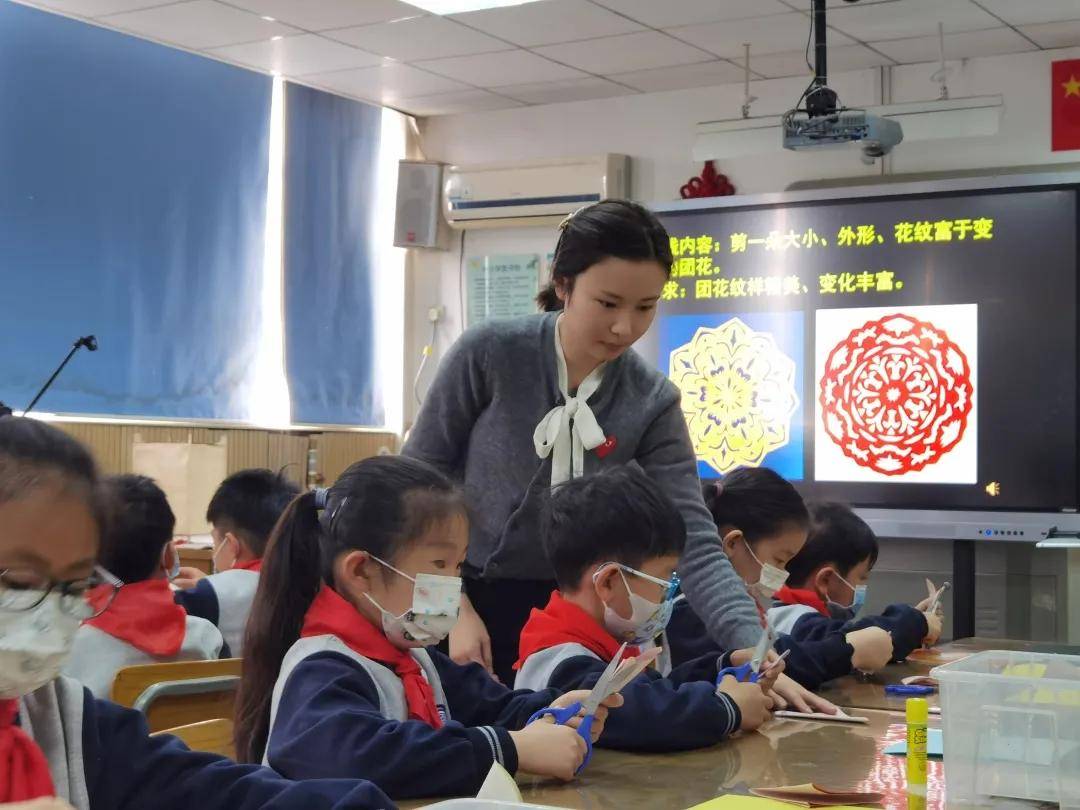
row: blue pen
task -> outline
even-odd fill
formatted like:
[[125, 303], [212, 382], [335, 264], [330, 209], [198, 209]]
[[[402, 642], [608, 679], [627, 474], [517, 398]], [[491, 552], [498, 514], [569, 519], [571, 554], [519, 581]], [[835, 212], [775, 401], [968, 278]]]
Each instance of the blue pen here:
[[906, 696], [921, 696], [933, 694], [937, 691], [935, 687], [931, 686], [895, 684], [885, 685], [885, 690], [887, 694]]

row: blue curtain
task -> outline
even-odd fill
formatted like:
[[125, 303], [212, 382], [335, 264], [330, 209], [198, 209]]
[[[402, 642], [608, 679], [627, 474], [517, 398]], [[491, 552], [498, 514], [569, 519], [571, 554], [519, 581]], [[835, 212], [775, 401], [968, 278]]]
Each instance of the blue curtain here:
[[298, 85], [286, 84], [285, 237], [285, 295], [286, 367], [290, 385], [293, 422], [305, 423], [377, 425], [383, 423], [383, 410], [374, 380], [375, 337], [371, 277], [375, 271], [374, 232], [376, 170], [381, 126], [381, 109]]
[[95, 333], [101, 350], [77, 357], [38, 408], [48, 411], [244, 420], [259, 317], [271, 90], [270, 77], [0, 0], [0, 399], [17, 409], [25, 405], [78, 335]]

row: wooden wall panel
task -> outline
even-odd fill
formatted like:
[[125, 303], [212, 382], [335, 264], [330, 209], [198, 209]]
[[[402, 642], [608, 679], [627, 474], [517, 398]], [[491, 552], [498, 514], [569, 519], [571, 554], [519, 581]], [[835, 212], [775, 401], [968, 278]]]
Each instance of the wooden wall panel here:
[[397, 453], [399, 446], [398, 436], [390, 433], [364, 432], [337, 432], [309, 433], [186, 426], [166, 426], [64, 422], [55, 425], [87, 445], [105, 474], [131, 473], [133, 444], [137, 441], [217, 444], [224, 439], [227, 447], [227, 468], [229, 473], [252, 467], [266, 467], [276, 471], [286, 467], [285, 474], [300, 487], [307, 485], [308, 448], [315, 448], [318, 455], [318, 469], [323, 485], [330, 485], [352, 462], [386, 452]]

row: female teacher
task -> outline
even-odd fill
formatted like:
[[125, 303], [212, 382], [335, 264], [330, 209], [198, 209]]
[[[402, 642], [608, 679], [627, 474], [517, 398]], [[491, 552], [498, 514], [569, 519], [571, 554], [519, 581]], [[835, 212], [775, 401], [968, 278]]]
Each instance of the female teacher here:
[[[688, 599], [717, 642], [726, 649], [753, 647], [762, 631], [756, 607], [723, 552], [715, 527], [703, 502], [695, 457], [674, 384], [629, 348], [649, 329], [672, 263], [669, 236], [654, 214], [633, 202], [609, 200], [584, 208], [561, 223], [550, 283], [537, 299], [546, 313], [508, 321], [487, 322], [465, 332], [446, 355], [403, 450], [463, 482], [471, 514], [471, 533], [464, 573], [466, 594], [460, 619], [449, 640], [454, 660], [481, 662], [509, 685], [520, 632], [532, 607], [543, 607], [555, 585], [541, 545], [544, 493], [563, 481], [619, 464], [637, 463], [677, 505], [686, 523], [688, 537], [679, 572]], [[784, 677], [776, 691], [803, 711], [811, 695]], [[829, 709], [829, 703], [812, 701], [816, 707]]]

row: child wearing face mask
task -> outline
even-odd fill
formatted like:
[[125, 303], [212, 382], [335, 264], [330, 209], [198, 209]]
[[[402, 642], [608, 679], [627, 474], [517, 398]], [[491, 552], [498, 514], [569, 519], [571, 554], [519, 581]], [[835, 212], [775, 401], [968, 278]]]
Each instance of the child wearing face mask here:
[[[285, 776], [298, 779], [350, 774], [370, 779], [395, 798], [476, 793], [494, 761], [506, 768], [570, 780], [585, 756], [585, 743], [572, 725], [559, 726], [546, 722], [526, 723], [533, 713], [550, 705], [563, 707], [584, 698], [585, 693], [511, 691], [494, 681], [480, 665], [459, 666], [430, 646], [444, 640], [457, 619], [463, 586], [458, 574], [466, 552], [468, 524], [461, 492], [425, 461], [383, 455], [351, 465], [330, 489], [302, 494], [288, 507], [271, 538], [247, 630], [244, 673], [237, 706], [237, 752], [242, 761], [263, 761]], [[602, 708], [592, 729], [595, 737], [603, 730], [606, 708]], [[607, 704], [614, 707], [622, 701], [615, 695]]]
[[123, 584], [101, 614], [84, 622], [76, 634], [71, 655], [63, 673], [81, 682], [98, 698], [109, 698], [117, 670], [128, 666], [175, 661], [215, 660], [222, 654], [224, 642], [221, 633], [209, 620], [187, 615], [183, 607], [176, 604], [169, 584], [180, 564], [172, 542], [175, 519], [164, 492], [149, 478], [137, 475], [120, 475], [107, 478], [103, 490], [111, 513], [102, 541], [99, 563]]
[[84, 810], [257, 810], [369, 810], [392, 807], [390, 800], [370, 783], [355, 779], [293, 783], [266, 768], [238, 765], [220, 756], [194, 752], [170, 735], [150, 737], [142, 714], [93, 697], [80, 683], [60, 675], [81, 621], [101, 613], [116, 597], [116, 578], [96, 563], [105, 515], [96, 468], [87, 451], [73, 439], [45, 422], [0, 416], [0, 805], [25, 802], [38, 806]]
[[878, 544], [872, 529], [846, 506], [835, 503], [810, 504], [810, 532], [806, 544], [788, 564], [789, 584], [775, 592], [775, 607], [769, 609], [769, 617], [778, 631], [789, 634], [797, 640], [825, 638], [831, 634], [852, 635], [869, 627], [878, 631], [865, 635], [870, 643], [854, 643], [849, 667], [872, 673], [892, 661], [902, 660], [922, 643], [933, 644], [941, 634], [941, 617], [908, 605], [889, 605], [880, 615], [858, 618], [859, 612], [865, 602], [869, 575], [878, 557]]
[[[559, 585], [544, 609], [534, 609], [521, 634], [515, 686], [528, 688], [589, 689], [595, 684], [624, 641], [630, 656], [649, 646], [666, 644], [663, 632], [671, 613], [679, 578], [673, 573], [686, 541], [686, 529], [676, 506], [641, 470], [624, 465], [594, 476], [576, 479], [555, 488], [549, 499], [543, 545]], [[610, 717], [598, 745], [634, 751], [678, 751], [714, 745], [740, 730], [753, 730], [766, 720], [772, 702], [766, 695], [776, 677], [756, 683], [740, 683], [728, 674], [717, 686], [718, 670], [748, 661], [753, 651], [743, 650], [724, 655], [708, 654], [674, 669], [662, 653], [658, 667], [642, 672], [622, 690], [624, 705]]]
[[299, 489], [280, 474], [267, 469], [248, 469], [237, 472], [224, 480], [209, 502], [205, 519], [212, 525], [213, 550], [212, 555], [213, 574], [206, 576], [196, 569], [184, 568], [175, 583], [183, 589], [175, 594], [176, 602], [184, 607], [188, 614], [206, 619], [219, 628], [233, 656], [243, 656], [243, 635], [259, 579], [263, 555], [271, 532], [290, 501], [299, 493]]
[[[789, 482], [768, 468], [740, 468], [731, 472], [720, 482], [703, 485], [703, 493], [731, 563], [758, 603], [763, 622], [774, 605], [774, 597], [788, 581], [788, 566], [805, 546], [811, 517], [800, 495]], [[825, 682], [850, 673], [854, 662], [867, 665], [881, 658], [883, 646], [892, 651], [887, 631], [875, 627], [829, 628], [828, 632], [808, 633], [797, 638], [789, 634], [788, 624], [777, 625], [778, 616], [773, 612], [768, 619], [778, 636], [773, 648], [779, 653], [788, 652], [785, 673], [808, 689], [816, 689]], [[669, 634], [675, 661], [702, 654], [707, 645], [700, 620], [688, 609], [676, 611]]]

